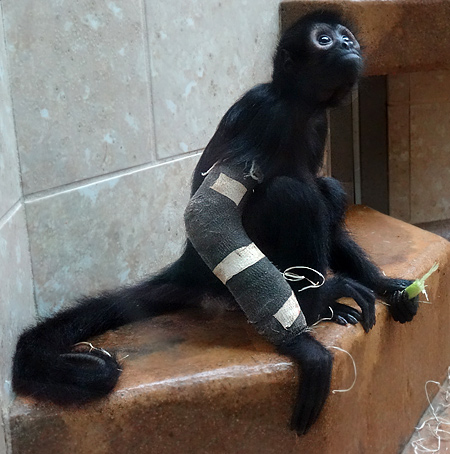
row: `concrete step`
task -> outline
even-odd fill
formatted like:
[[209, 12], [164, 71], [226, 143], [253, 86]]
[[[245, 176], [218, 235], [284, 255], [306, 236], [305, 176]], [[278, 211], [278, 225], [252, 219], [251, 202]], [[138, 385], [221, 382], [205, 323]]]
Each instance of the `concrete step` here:
[[445, 219], [447, 220], [434, 221], [423, 223], [415, 224], [419, 227], [423, 229], [436, 234], [450, 241], [450, 219]]
[[[289, 359], [276, 353], [273, 348], [256, 334], [240, 313], [219, 310], [212, 301], [207, 310], [186, 311], [127, 326], [91, 340], [94, 345], [116, 353], [123, 361], [123, 376], [111, 397], [78, 409], [66, 409], [21, 398], [16, 399], [11, 411], [10, 421], [13, 454], [100, 454], [149, 453], [186, 454], [227, 453], [390, 454], [399, 452], [409, 438], [413, 427], [428, 404], [424, 392], [424, 383], [431, 376], [443, 381], [450, 358], [450, 287], [449, 272], [450, 244], [442, 238], [364, 207], [354, 207], [349, 212], [348, 225], [359, 242], [388, 275], [414, 278], [422, 276], [436, 260], [441, 265], [429, 280], [428, 294], [432, 304], [422, 304], [413, 323], [401, 325], [391, 319], [384, 304], [377, 304], [377, 323], [370, 333], [365, 334], [361, 326], [341, 326], [324, 322], [315, 329], [316, 336], [327, 346], [337, 346], [350, 352], [356, 362], [357, 380], [353, 389], [346, 393], [331, 394], [319, 421], [306, 436], [299, 438], [289, 430], [289, 419], [298, 378], [297, 369]], [[352, 362], [345, 353], [331, 350], [336, 357], [331, 389], [345, 389], [352, 383], [354, 375]]]

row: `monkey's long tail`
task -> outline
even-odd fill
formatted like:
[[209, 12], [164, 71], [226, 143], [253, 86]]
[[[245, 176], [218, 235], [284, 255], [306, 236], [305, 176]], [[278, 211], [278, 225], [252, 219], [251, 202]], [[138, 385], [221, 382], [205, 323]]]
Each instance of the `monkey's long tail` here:
[[120, 366], [115, 358], [97, 349], [86, 352], [73, 351], [73, 345], [86, 340], [91, 337], [131, 322], [197, 304], [202, 296], [199, 286], [188, 283], [185, 274], [186, 264], [180, 259], [160, 274], [140, 284], [80, 301], [79, 305], [64, 311], [25, 331], [19, 338], [13, 362], [13, 388], [17, 393], [63, 404], [72, 404], [83, 403], [107, 395], [114, 387], [120, 374]]

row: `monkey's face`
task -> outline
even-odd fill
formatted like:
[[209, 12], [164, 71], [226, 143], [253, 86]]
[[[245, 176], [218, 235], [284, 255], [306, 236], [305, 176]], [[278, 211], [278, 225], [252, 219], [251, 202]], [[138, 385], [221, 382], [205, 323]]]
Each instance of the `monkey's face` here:
[[307, 45], [305, 50], [307, 55], [306, 61], [307, 65], [306, 72], [310, 78], [311, 88], [321, 102], [331, 105], [338, 104], [351, 90], [361, 75], [363, 67], [363, 62], [359, 43], [351, 31], [346, 27], [339, 24], [333, 25], [325, 23], [316, 23], [310, 29], [308, 38], [306, 39]]

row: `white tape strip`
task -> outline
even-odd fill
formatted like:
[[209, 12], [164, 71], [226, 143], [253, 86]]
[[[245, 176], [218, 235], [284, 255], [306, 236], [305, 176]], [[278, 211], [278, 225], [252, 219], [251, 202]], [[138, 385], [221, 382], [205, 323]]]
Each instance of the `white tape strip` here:
[[211, 187], [211, 189], [227, 197], [233, 201], [236, 205], [240, 205], [239, 204], [248, 189], [241, 183], [233, 179], [222, 173], [221, 173], [215, 182]]
[[227, 256], [214, 268], [213, 273], [225, 284], [229, 279], [253, 265], [266, 256], [257, 248], [257, 247], [253, 242], [250, 245], [239, 248], [232, 252]]
[[301, 311], [299, 304], [293, 292], [288, 300], [284, 303], [282, 307], [273, 315], [281, 324], [286, 330], [294, 323], [297, 318], [301, 315], [303, 319], [304, 325], [306, 325], [306, 321], [302, 312]]

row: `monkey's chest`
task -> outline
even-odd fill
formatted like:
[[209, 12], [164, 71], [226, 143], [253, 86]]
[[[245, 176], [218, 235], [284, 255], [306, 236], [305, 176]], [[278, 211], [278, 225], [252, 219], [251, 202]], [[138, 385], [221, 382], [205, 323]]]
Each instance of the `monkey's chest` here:
[[310, 248], [317, 251], [325, 250], [330, 230], [330, 218], [329, 207], [317, 185], [312, 182], [304, 181], [285, 176], [281, 176], [265, 182], [257, 186], [248, 201], [243, 213], [243, 222], [245, 230], [252, 240], [270, 253], [279, 249], [302, 248], [306, 250]]

